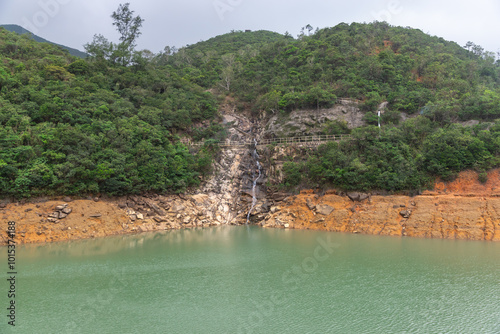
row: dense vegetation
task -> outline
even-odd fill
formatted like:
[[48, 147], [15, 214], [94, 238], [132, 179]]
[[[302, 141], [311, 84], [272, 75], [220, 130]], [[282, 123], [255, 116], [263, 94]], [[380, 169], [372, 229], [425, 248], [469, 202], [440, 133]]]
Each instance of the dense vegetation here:
[[[192, 46], [181, 50], [169, 59], [169, 63], [181, 69], [183, 77], [206, 88], [220, 87], [244, 101], [252, 104], [256, 110], [280, 111], [286, 112], [296, 108], [330, 107], [338, 98], [351, 98], [364, 101], [364, 111], [373, 112], [382, 101], [388, 101], [390, 110], [399, 112], [422, 113], [443, 125], [460, 120], [476, 119], [491, 120], [500, 117], [500, 69], [493, 54], [472, 43], [468, 43], [467, 49], [438, 37], [433, 37], [415, 29], [390, 26], [382, 21], [369, 24], [343, 24], [320, 30], [309, 36], [302, 35], [297, 39], [281, 35], [275, 36], [262, 32], [237, 32], [212, 39], [212, 50], [205, 44]], [[266, 43], [255, 43], [255, 37], [265, 37]], [[234, 45], [243, 45], [247, 42], [246, 46], [234, 51]]]
[[[217, 121], [217, 96], [232, 95], [241, 109], [250, 107], [255, 117], [277, 113], [286, 114], [297, 108], [316, 109], [333, 106], [339, 97], [359, 100], [368, 126], [352, 130], [355, 140], [329, 144], [294, 161], [285, 164], [285, 186], [294, 187], [301, 183], [336, 186], [346, 189], [412, 190], [426, 187], [436, 175], [450, 180], [459, 170], [474, 168], [481, 172], [499, 164], [500, 132], [500, 66], [494, 55], [471, 43], [464, 47], [413, 29], [391, 26], [383, 22], [368, 24], [343, 24], [296, 37], [266, 31], [234, 32], [179, 49], [167, 47], [159, 54], [133, 50], [142, 19], [127, 17], [138, 28], [130, 34], [121, 32], [120, 20], [131, 14], [128, 4], [112, 15], [122, 36], [119, 43], [112, 43], [99, 34], [85, 47], [89, 57], [84, 60], [75, 58], [53, 45], [35, 42], [26, 36], [19, 36], [0, 28], [0, 182], [2, 195], [25, 196], [44, 194], [104, 193], [115, 194], [182, 191], [199, 183], [201, 177], [209, 172], [213, 154], [210, 145], [193, 156], [179, 141], [179, 136], [191, 136], [194, 140], [223, 138], [223, 128]], [[344, 123], [330, 123], [325, 126], [325, 133], [338, 133], [349, 131]], [[382, 129], [377, 128], [376, 108], [383, 100], [388, 102], [387, 110], [382, 117]], [[463, 127], [455, 122], [477, 119], [481, 123], [472, 127]], [[401, 112], [412, 118], [401, 124]]]
[[45, 43], [36, 43], [26, 35], [17, 35], [0, 28], [0, 187], [2, 195], [23, 196], [46, 194], [73, 194], [96, 193], [119, 194], [153, 191], [183, 191], [187, 187], [199, 184], [201, 175], [209, 170], [211, 159], [210, 153], [203, 151], [194, 156], [178, 141], [177, 134], [190, 133], [203, 137], [203, 131], [195, 131], [194, 123], [214, 121], [218, 105], [213, 96], [196, 85], [185, 80], [166, 67], [160, 67], [137, 52], [133, 65], [127, 66], [114, 65], [102, 59], [78, 60], [56, 46]]
[[485, 182], [486, 170], [500, 164], [500, 120], [493, 124], [486, 123], [472, 127], [466, 127], [456, 124], [443, 128], [422, 115], [402, 123], [399, 127], [389, 126], [380, 129], [374, 125], [352, 130], [353, 139], [338, 143], [334, 142], [323, 145], [316, 151], [307, 151], [307, 154], [293, 161], [285, 162], [283, 170], [284, 174], [283, 186], [294, 187], [302, 184], [319, 187], [336, 187], [346, 190], [370, 190], [374, 189], [390, 191], [418, 191], [432, 185], [435, 175], [449, 181], [460, 171], [467, 169], [474, 169], [480, 172], [480, 181]]

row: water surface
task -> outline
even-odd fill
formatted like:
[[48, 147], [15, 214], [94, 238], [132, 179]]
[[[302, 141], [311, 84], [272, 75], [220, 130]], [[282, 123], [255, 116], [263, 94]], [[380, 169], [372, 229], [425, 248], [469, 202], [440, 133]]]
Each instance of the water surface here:
[[[0, 325], [0, 333], [500, 333], [500, 243], [417, 239], [355, 235], [307, 231], [264, 229], [252, 227], [223, 227], [207, 229], [177, 231], [42, 245], [29, 245], [18, 248], [17, 316], [15, 329], [8, 328], [5, 315]], [[2, 293], [2, 310], [8, 306], [6, 294]], [[7, 292], [7, 284], [3, 282], [0, 287]], [[6, 249], [0, 249], [6, 256]]]

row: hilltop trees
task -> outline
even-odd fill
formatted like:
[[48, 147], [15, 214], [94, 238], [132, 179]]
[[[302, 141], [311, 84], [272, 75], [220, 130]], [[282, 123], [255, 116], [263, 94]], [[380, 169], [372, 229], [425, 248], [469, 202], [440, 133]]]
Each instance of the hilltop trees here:
[[110, 60], [113, 63], [117, 63], [123, 66], [126, 66], [130, 64], [135, 48], [137, 39], [141, 34], [140, 29], [144, 20], [139, 16], [133, 16], [134, 12], [129, 8], [130, 4], [126, 3], [124, 4], [120, 4], [118, 10], [112, 13], [113, 22], [121, 36], [120, 39], [121, 42], [117, 44], [110, 42], [103, 36], [99, 34], [94, 36], [94, 38], [92, 42], [85, 45], [86, 52], [93, 58]]
[[141, 35], [140, 28], [144, 20], [139, 16], [133, 17], [134, 11], [129, 10], [129, 3], [122, 5], [121, 3], [117, 11], [113, 12], [112, 17], [114, 21], [113, 24], [121, 35], [120, 39], [121, 43], [118, 44], [117, 49], [118, 62], [124, 66], [126, 66], [130, 61], [131, 57], [136, 45], [136, 39]]
[[[262, 106], [263, 110], [278, 109], [267, 103], [275, 100], [272, 92], [280, 92], [279, 108], [284, 114], [296, 108], [318, 109], [335, 103], [335, 97], [362, 100], [364, 112], [374, 112], [381, 102], [388, 101], [390, 110], [411, 114], [422, 113], [445, 124], [450, 121], [476, 119], [491, 120], [500, 117], [500, 112], [495, 103], [500, 93], [500, 64], [479, 46], [469, 43], [463, 48], [457, 44], [438, 37], [430, 36], [416, 29], [391, 26], [381, 21], [370, 24], [342, 24], [313, 32], [310, 25], [304, 27], [300, 38], [296, 39], [267, 32], [235, 32], [187, 47], [182, 54], [171, 55], [167, 63], [173, 65], [183, 77], [201, 85], [206, 89], [222, 87], [225, 94], [232, 94], [241, 101], [251, 104], [255, 110]], [[231, 67], [223, 59], [229, 55], [233, 55]]]

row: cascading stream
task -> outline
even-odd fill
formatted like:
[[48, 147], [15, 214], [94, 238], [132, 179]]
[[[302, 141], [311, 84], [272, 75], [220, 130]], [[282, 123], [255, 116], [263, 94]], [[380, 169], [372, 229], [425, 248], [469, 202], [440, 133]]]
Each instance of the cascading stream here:
[[253, 177], [254, 177], [252, 189], [252, 205], [247, 215], [247, 219], [246, 223], [248, 224], [250, 219], [251, 212], [252, 212], [257, 202], [256, 193], [256, 189], [257, 183], [260, 178], [262, 175], [262, 168], [259, 161], [259, 156], [257, 152], [257, 141], [254, 137], [254, 145], [255, 147], [253, 152], [252, 155], [254, 159], [257, 166], [258, 175], [255, 179], [255, 170], [253, 170]]

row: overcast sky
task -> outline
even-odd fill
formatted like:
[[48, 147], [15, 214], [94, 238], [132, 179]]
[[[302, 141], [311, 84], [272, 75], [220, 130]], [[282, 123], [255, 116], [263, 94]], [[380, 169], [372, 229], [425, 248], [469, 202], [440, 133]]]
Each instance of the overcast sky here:
[[[179, 47], [194, 43], [235, 30], [269, 30], [281, 33], [289, 32], [295, 37], [305, 25], [309, 24], [315, 28], [331, 27], [340, 23], [386, 21], [393, 25], [408, 26], [454, 41], [463, 46], [468, 40], [483, 46], [486, 50], [495, 52], [500, 51], [500, 42], [498, 35], [500, 28], [500, 1], [496, 0], [309, 0], [143, 0], [129, 0], [131, 9], [145, 20], [138, 44], [138, 49], [148, 49], [156, 53], [167, 45]], [[85, 43], [90, 42], [95, 34], [100, 33], [112, 41], [118, 41], [118, 35], [112, 25], [111, 13], [128, 0], [0, 0], [0, 24], [17, 24], [48, 40], [82, 50]]]

